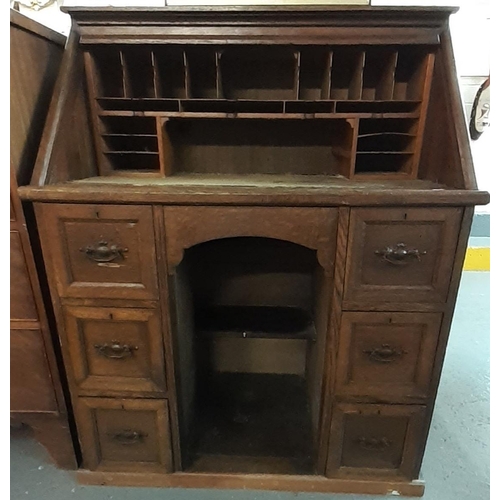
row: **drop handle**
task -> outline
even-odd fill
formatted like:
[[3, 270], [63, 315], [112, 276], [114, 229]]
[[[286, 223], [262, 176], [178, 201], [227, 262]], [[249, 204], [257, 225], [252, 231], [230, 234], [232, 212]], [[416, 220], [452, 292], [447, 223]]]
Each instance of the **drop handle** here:
[[375, 438], [359, 437], [354, 440], [355, 444], [362, 448], [366, 450], [373, 451], [377, 451], [381, 452], [389, 448], [392, 444], [390, 440], [385, 437], [379, 438]]
[[363, 353], [367, 354], [370, 360], [375, 362], [382, 363], [389, 363], [394, 361], [408, 352], [400, 349], [391, 348], [389, 344], [382, 344], [382, 346], [371, 349], [363, 350]]
[[149, 434], [138, 431], [135, 431], [130, 429], [126, 429], [116, 432], [112, 433], [108, 433], [109, 437], [120, 444], [125, 445], [131, 445], [139, 443], [143, 441]]
[[132, 356], [134, 351], [138, 350], [138, 346], [131, 346], [126, 344], [122, 344], [117, 341], [112, 341], [111, 344], [95, 344], [94, 347], [99, 355], [103, 356], [109, 359], [124, 359], [128, 358]]
[[107, 263], [112, 262], [117, 259], [125, 259], [124, 253], [128, 252], [128, 248], [121, 247], [117, 245], [109, 245], [107, 241], [102, 240], [94, 244], [92, 244], [85, 247], [80, 248], [80, 251], [84, 253], [91, 260], [98, 263]]
[[397, 265], [401, 266], [406, 265], [412, 260], [420, 261], [422, 256], [427, 254], [427, 252], [419, 250], [415, 248], [410, 248], [404, 243], [399, 243], [394, 246], [389, 246], [384, 249], [380, 250], [376, 250], [374, 253], [379, 256], [385, 261], [393, 265]]

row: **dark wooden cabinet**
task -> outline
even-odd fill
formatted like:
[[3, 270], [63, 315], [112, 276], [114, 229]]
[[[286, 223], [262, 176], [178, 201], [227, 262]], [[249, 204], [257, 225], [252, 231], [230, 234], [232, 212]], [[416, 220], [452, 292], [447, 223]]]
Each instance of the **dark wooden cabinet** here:
[[55, 327], [49, 323], [51, 305], [47, 295], [43, 267], [34, 232], [35, 223], [29, 207], [23, 207], [17, 192], [18, 186], [29, 182], [43, 130], [53, 88], [64, 51], [65, 37], [11, 10], [10, 25], [10, 70], [11, 92], [10, 123], [11, 127], [10, 146], [11, 173], [10, 178], [10, 399], [11, 421], [15, 424], [23, 423], [30, 426], [38, 439], [47, 449], [59, 467], [76, 469], [77, 461], [70, 428], [67, 406], [61, 383], [64, 373], [59, 367], [56, 359], [57, 345]]
[[450, 8], [314, 7], [67, 9], [74, 21], [31, 185], [18, 191], [34, 204], [83, 456], [80, 481], [95, 484], [121, 484], [421, 495], [424, 487], [419, 475], [454, 308], [474, 207], [489, 202], [489, 194], [477, 190], [459, 95], [448, 26]]

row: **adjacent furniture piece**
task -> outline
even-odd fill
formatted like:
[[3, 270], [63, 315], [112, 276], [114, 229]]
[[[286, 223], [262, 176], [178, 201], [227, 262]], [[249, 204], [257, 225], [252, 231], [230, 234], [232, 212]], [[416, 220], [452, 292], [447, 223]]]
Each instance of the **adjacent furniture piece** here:
[[64, 51], [65, 37], [39, 24], [11, 9], [10, 29], [11, 61], [10, 71], [11, 85], [11, 100], [10, 123], [11, 127], [10, 238], [10, 262], [11, 284], [10, 304], [11, 402], [11, 417], [13, 422], [27, 424], [34, 430], [35, 436], [48, 450], [58, 466], [65, 468], [76, 468], [76, 457], [68, 421], [68, 413], [61, 385], [61, 377], [55, 355], [53, 342], [58, 342], [55, 332], [50, 329], [48, 318], [51, 307], [48, 291], [44, 289], [43, 266], [34, 233], [28, 234], [28, 228], [34, 229], [34, 218], [29, 210], [25, 211], [17, 193], [17, 187], [29, 182], [33, 169], [53, 89]]
[[74, 21], [31, 185], [19, 190], [23, 198], [34, 203], [83, 454], [82, 482], [96, 484], [265, 489], [421, 495], [424, 489], [419, 474], [448, 337], [474, 206], [488, 203], [488, 193], [477, 191], [459, 94], [448, 27], [450, 8], [313, 7], [191, 8], [67, 8]]

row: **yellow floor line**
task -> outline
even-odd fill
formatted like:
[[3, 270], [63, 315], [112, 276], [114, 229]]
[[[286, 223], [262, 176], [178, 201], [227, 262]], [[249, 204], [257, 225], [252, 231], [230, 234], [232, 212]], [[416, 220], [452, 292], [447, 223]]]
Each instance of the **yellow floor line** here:
[[467, 271], [490, 271], [490, 247], [469, 247], [467, 250], [463, 269]]

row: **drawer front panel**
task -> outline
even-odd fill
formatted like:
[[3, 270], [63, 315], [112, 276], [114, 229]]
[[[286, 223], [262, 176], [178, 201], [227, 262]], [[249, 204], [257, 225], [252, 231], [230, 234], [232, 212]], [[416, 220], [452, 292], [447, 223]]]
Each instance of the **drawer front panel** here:
[[184, 250], [200, 243], [218, 239], [238, 237], [260, 237], [288, 241], [316, 250], [319, 263], [327, 273], [332, 272], [336, 238], [337, 210], [329, 208], [289, 207], [166, 207], [164, 211], [167, 240], [167, 257], [170, 270], [179, 264], [183, 257]]
[[350, 477], [371, 475], [384, 476], [401, 476], [407, 479], [414, 479], [418, 473], [416, 465], [416, 456], [422, 436], [425, 407], [421, 406], [357, 405], [339, 404], [334, 409], [332, 421], [327, 468], [327, 477]]
[[166, 391], [163, 349], [159, 311], [152, 309], [69, 307], [65, 307], [66, 333], [75, 381], [80, 391], [88, 393], [95, 391], [102, 393], [117, 391], [124, 392], [162, 392]]
[[20, 412], [57, 412], [58, 408], [42, 335], [41, 330], [12, 329], [10, 337], [10, 381], [11, 387], [10, 398], [11, 411]]
[[345, 300], [378, 303], [385, 301], [394, 302], [407, 302], [442, 303], [446, 302], [448, 289], [457, 242], [462, 210], [457, 208], [444, 208], [434, 209], [418, 208], [364, 209], [358, 208], [351, 211], [346, 276]]
[[441, 321], [441, 313], [392, 313], [370, 312], [348, 312], [342, 314], [336, 382], [336, 392], [339, 396], [364, 397], [388, 400], [392, 402], [411, 402], [416, 399], [425, 399], [428, 393]]
[[15, 231], [11, 231], [10, 236], [10, 314], [11, 320], [38, 320], [38, 315], [34, 299], [33, 292], [20, 236], [19, 232]]
[[172, 472], [172, 465], [170, 429], [167, 401], [161, 400], [127, 400], [92, 398], [80, 398], [77, 405], [78, 411], [77, 418], [84, 462], [84, 467], [93, 470], [156, 472]]
[[43, 220], [39, 220], [39, 225], [44, 227], [42, 234], [44, 249], [49, 248], [56, 280], [60, 297], [154, 299], [158, 296], [157, 289], [155, 243], [152, 213], [151, 207], [133, 206], [80, 205], [44, 205], [42, 210]]

